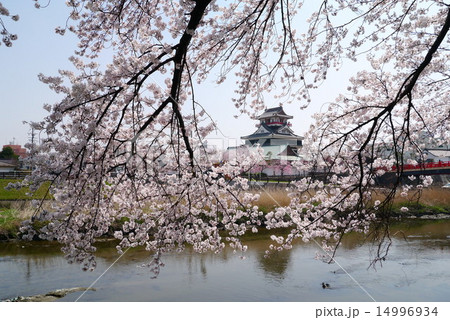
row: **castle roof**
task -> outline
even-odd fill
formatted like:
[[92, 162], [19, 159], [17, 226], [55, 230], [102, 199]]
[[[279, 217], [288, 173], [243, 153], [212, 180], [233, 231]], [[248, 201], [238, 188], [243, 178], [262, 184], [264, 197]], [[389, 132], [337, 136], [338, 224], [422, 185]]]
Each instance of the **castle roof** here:
[[263, 123], [258, 128], [253, 134], [246, 136], [240, 138], [246, 140], [252, 139], [269, 138], [281, 138], [279, 139], [289, 138], [302, 139], [302, 137], [298, 136], [290, 129], [288, 125], [274, 126], [270, 126]]
[[279, 107], [266, 109], [263, 114], [259, 115], [257, 119], [262, 119], [271, 117], [276, 116], [278, 116], [282, 118], [291, 119], [293, 118], [293, 116], [287, 115], [284, 111], [282, 106]]

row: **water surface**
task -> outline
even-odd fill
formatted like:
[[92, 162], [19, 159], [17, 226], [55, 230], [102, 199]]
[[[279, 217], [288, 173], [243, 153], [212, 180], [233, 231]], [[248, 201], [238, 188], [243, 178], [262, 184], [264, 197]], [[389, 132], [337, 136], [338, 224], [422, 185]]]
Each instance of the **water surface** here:
[[[157, 279], [152, 279], [152, 274], [140, 265], [149, 261], [149, 253], [138, 249], [130, 250], [111, 267], [118, 256], [113, 243], [106, 241], [99, 244], [97, 269], [92, 272], [83, 272], [79, 265], [68, 264], [56, 244], [47, 242], [0, 242], [0, 300], [19, 296], [27, 296], [46, 293], [55, 289], [77, 287], [88, 287], [98, 279], [94, 286], [97, 291], [77, 292], [68, 295], [58, 301], [159, 301], [303, 301], [450, 301], [450, 221], [418, 222], [403, 224], [394, 229], [395, 237], [388, 257], [382, 267], [368, 268], [372, 257], [372, 246], [363, 243], [356, 237], [350, 237], [345, 240], [336, 257], [336, 264], [326, 264], [314, 257], [321, 250], [315, 243], [298, 244], [291, 250], [278, 253], [264, 259], [264, 253], [271, 241], [260, 239], [247, 241], [249, 248], [244, 257], [227, 250], [219, 254], [197, 254], [188, 249], [182, 253], [167, 254], [163, 259], [164, 265]], [[330, 289], [322, 289], [321, 282], [330, 283]]]

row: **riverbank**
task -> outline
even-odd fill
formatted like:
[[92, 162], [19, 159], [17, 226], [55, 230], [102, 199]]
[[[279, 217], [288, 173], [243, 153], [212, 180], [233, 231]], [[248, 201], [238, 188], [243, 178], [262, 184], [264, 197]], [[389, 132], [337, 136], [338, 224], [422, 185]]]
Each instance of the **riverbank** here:
[[[416, 219], [431, 220], [450, 219], [450, 189], [430, 188], [422, 191], [420, 198], [413, 196], [409, 198], [398, 196], [393, 200], [392, 213], [395, 218], [402, 219]], [[30, 200], [26, 199], [18, 200], [6, 200], [0, 196], [0, 240], [20, 239], [20, 227], [23, 221], [31, 218], [35, 210], [31, 206]], [[285, 189], [268, 189], [261, 192], [260, 199], [255, 203], [261, 211], [267, 213], [277, 206], [287, 206], [290, 200]], [[400, 208], [407, 207], [409, 211], [403, 212]], [[375, 197], [382, 198], [382, 191]], [[120, 228], [121, 225], [119, 221], [116, 227]]]
[[0, 201], [0, 240], [16, 239], [20, 238], [20, 227], [23, 221], [30, 219], [33, 213], [33, 210], [29, 201]]
[[[450, 218], [450, 189], [435, 187], [431, 188], [423, 189], [420, 194], [411, 192], [408, 196], [402, 196], [400, 191], [397, 193], [394, 199], [392, 207], [392, 212], [395, 217], [402, 218], [412, 218], [435, 219], [436, 217], [443, 218]], [[277, 206], [286, 206], [290, 204], [290, 199], [285, 189], [281, 188], [274, 188], [272, 189], [262, 190], [260, 198], [255, 204], [265, 213], [269, 212]], [[373, 201], [378, 200], [383, 201], [385, 197], [384, 193], [388, 191], [387, 189], [380, 189], [373, 193]], [[400, 209], [404, 207], [408, 208], [407, 213]]]
[[74, 287], [76, 288], [59, 289], [49, 292], [45, 294], [41, 294], [30, 296], [19, 296], [12, 298], [1, 301], [3, 302], [52, 302], [62, 298], [71, 293], [83, 291], [95, 291], [95, 288], [83, 287]]

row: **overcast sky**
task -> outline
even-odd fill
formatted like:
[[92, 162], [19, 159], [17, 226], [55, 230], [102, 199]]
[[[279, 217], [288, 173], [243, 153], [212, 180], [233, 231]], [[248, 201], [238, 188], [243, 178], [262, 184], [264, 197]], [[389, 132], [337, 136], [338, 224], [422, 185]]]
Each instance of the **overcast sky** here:
[[[55, 27], [65, 25], [68, 10], [63, 1], [52, 1], [48, 7], [43, 9], [35, 9], [32, 0], [2, 0], [4, 6], [8, 8], [11, 14], [19, 14], [20, 19], [17, 23], [8, 18], [3, 19], [11, 33], [18, 34], [18, 38], [12, 47], [0, 46], [1, 76], [0, 97], [0, 146], [12, 142], [22, 145], [29, 141], [29, 127], [22, 121], [40, 121], [47, 113], [42, 107], [44, 103], [54, 103], [60, 98], [46, 86], [38, 81], [37, 74], [42, 73], [48, 75], [56, 75], [59, 69], [73, 69], [67, 59], [73, 52], [76, 47], [77, 41], [73, 34], [67, 32], [65, 36], [56, 35], [54, 31]], [[233, 87], [229, 84], [219, 86], [211, 83], [197, 87], [196, 97], [218, 124], [220, 131], [210, 139], [211, 143], [221, 146], [240, 144], [240, 137], [254, 132], [256, 122], [243, 115], [237, 119], [233, 116], [238, 114], [232, 103]], [[300, 110], [299, 105], [284, 105], [285, 111], [295, 117], [291, 120], [292, 128], [296, 134], [301, 135], [305, 133], [312, 122], [311, 117], [313, 113], [318, 112], [324, 103], [333, 101], [339, 92], [344, 92], [347, 85], [347, 78], [355, 71], [348, 70], [330, 74], [326, 83], [318, 90], [312, 93], [312, 102], [308, 110]], [[278, 101], [267, 101], [267, 108], [278, 106]]]

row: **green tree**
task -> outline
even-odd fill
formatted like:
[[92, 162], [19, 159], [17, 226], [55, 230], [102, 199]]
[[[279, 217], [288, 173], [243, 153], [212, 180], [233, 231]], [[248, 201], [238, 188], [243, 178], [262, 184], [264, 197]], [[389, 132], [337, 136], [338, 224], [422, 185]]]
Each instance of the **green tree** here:
[[4, 147], [0, 153], [0, 159], [10, 160], [14, 159], [18, 159], [18, 157], [14, 152], [12, 148], [8, 146]]

